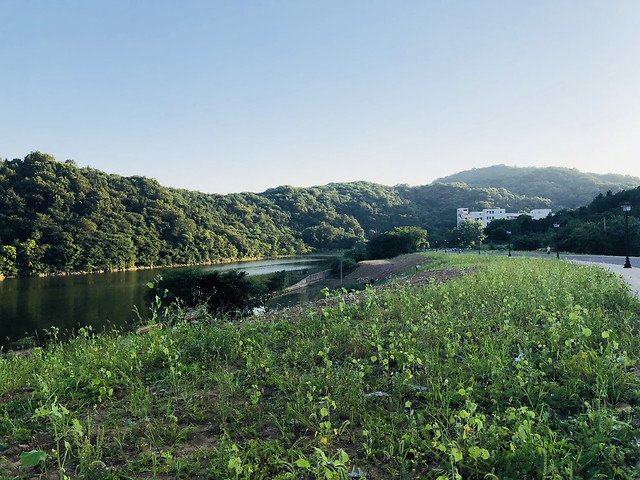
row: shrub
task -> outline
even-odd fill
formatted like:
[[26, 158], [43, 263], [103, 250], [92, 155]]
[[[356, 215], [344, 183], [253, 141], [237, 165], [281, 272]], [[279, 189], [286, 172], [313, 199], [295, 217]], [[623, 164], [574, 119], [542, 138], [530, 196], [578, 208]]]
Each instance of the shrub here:
[[203, 271], [192, 267], [182, 269], [173, 269], [160, 276], [150, 285], [151, 289], [147, 296], [148, 299], [158, 298], [162, 299], [162, 307], [177, 301], [188, 307], [195, 307], [199, 305], [206, 305], [212, 314], [225, 315], [236, 317], [249, 313], [255, 308], [263, 305], [265, 300], [271, 292], [281, 289], [287, 277], [281, 272], [264, 283], [252, 280], [246, 272], [236, 271], [223, 272], [213, 271]]

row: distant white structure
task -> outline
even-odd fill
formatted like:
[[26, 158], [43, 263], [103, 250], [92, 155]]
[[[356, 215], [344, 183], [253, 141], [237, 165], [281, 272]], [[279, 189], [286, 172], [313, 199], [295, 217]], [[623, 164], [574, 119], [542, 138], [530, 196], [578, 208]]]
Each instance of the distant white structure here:
[[528, 215], [534, 220], [539, 220], [545, 218], [551, 214], [553, 210], [549, 209], [534, 209], [530, 211]]
[[[499, 208], [495, 208], [483, 209], [482, 211], [470, 212], [468, 208], [457, 208], [457, 227], [459, 228], [461, 224], [464, 220], [470, 219], [474, 221], [481, 220], [485, 227], [495, 219], [500, 219], [513, 220], [522, 214], [520, 213], [508, 213], [505, 209]], [[527, 214], [534, 220], [543, 219], [552, 213], [551, 209], [533, 209]]]

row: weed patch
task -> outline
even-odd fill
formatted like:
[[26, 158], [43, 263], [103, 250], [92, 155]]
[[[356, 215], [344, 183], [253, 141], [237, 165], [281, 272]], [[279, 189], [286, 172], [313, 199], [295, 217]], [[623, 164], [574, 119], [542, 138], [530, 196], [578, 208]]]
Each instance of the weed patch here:
[[[437, 255], [414, 274], [425, 281], [408, 278], [359, 292], [340, 292], [315, 305], [294, 308], [259, 318], [233, 322], [204, 315], [190, 321], [163, 311], [170, 321], [141, 335], [119, 332], [98, 336], [88, 328], [66, 343], [55, 341], [26, 355], [0, 357], [0, 477], [21, 478], [54, 475], [64, 478], [205, 478], [282, 479], [341, 478], [475, 479], [636, 478], [640, 416], [638, 370], [640, 304], [618, 277], [599, 269], [543, 260], [464, 255]], [[427, 269], [435, 266], [459, 273], [442, 283]]]

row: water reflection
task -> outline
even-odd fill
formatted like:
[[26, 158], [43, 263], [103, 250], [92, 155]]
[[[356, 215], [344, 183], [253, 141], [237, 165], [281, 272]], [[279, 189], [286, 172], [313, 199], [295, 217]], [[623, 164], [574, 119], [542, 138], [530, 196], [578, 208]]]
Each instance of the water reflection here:
[[[127, 328], [138, 319], [133, 309], [136, 305], [144, 318], [146, 314], [144, 303], [145, 285], [162, 272], [161, 268], [135, 271], [55, 277], [8, 279], [0, 282], [0, 347], [20, 347], [16, 342], [29, 336], [39, 342], [43, 339], [45, 330], [58, 327], [63, 335], [82, 326], [90, 325], [97, 331], [113, 328]], [[327, 257], [295, 257], [291, 258], [241, 262], [197, 267], [206, 270], [227, 271], [233, 269], [245, 271], [250, 275], [263, 275], [283, 270], [304, 273], [312, 273], [326, 268], [331, 259]]]

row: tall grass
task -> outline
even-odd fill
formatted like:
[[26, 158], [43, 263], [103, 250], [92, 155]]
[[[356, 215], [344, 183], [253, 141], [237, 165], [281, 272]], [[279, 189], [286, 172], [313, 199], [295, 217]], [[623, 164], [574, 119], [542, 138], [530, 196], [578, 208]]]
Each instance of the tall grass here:
[[[143, 336], [119, 332], [105, 337], [86, 330], [66, 344], [54, 342], [25, 356], [0, 358], [0, 473], [11, 478], [25, 478], [54, 471], [72, 478], [348, 478], [393, 478], [470, 479], [636, 478], [638, 423], [638, 326], [640, 307], [620, 278], [595, 267], [583, 267], [545, 260], [435, 255], [430, 264], [465, 269], [464, 277], [439, 285], [413, 287], [401, 282], [395, 288], [340, 295], [301, 313], [291, 309], [274, 316], [233, 323], [207, 317], [194, 322], [180, 321], [178, 317]], [[20, 455], [32, 449], [47, 456], [32, 468]]]

